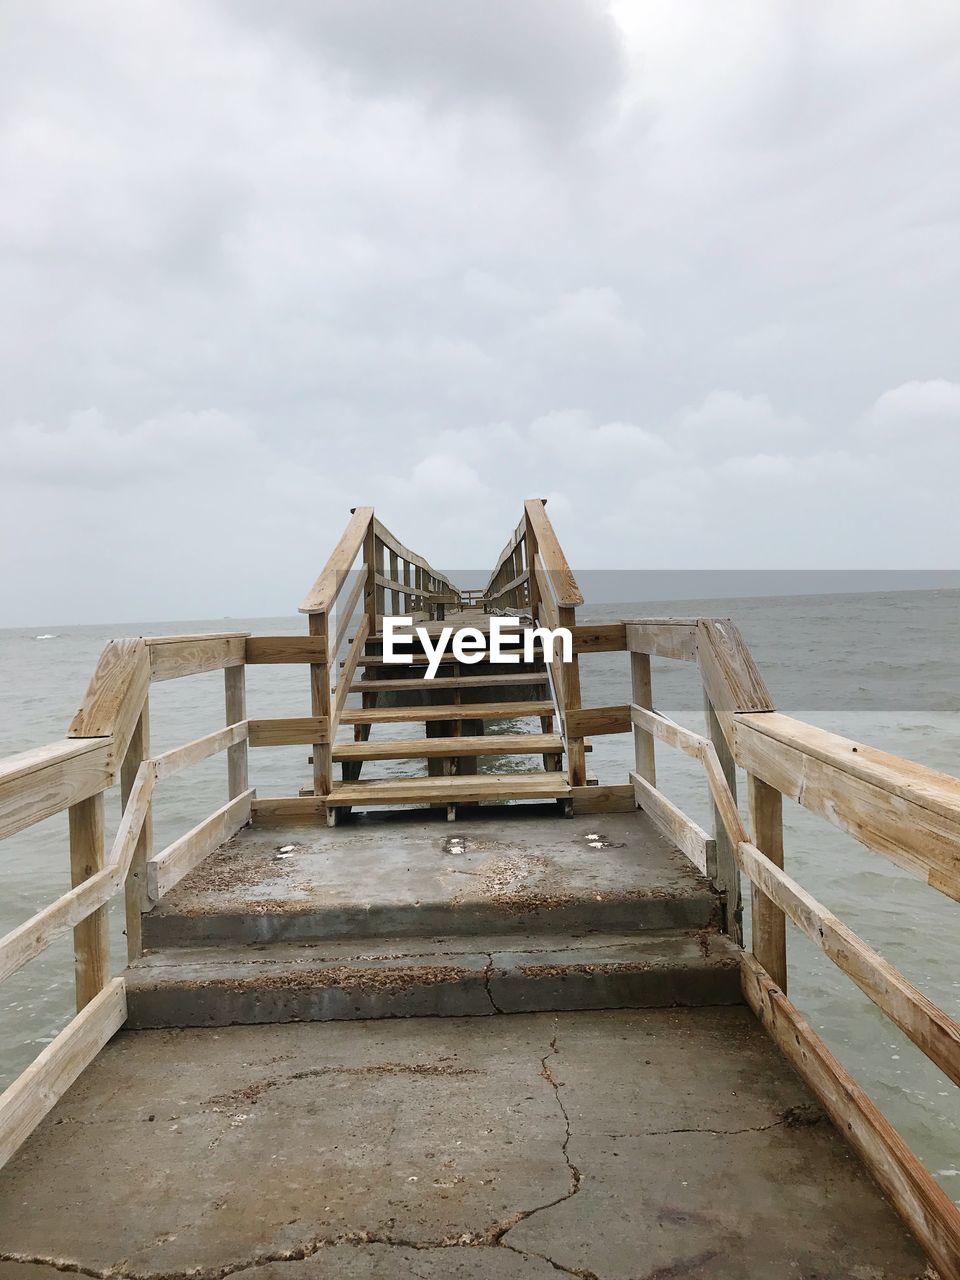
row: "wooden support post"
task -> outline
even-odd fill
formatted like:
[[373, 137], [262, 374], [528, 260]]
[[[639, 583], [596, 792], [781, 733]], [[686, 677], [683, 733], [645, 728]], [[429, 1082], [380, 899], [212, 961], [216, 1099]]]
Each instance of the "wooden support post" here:
[[[725, 898], [725, 930], [739, 946], [743, 944], [742, 921], [742, 903], [739, 868], [732, 845], [715, 803], [713, 809], [713, 833], [716, 845], [717, 865], [717, 887]], [[735, 803], [737, 796], [736, 765], [712, 703], [705, 692], [704, 697], [704, 711], [708, 737], [712, 740], [725, 778]]]
[[535, 622], [540, 623], [540, 607], [539, 586], [537, 582], [535, 570], [535, 561], [537, 550], [536, 536], [529, 515], [525, 513], [525, 538], [526, 558], [528, 574], [528, 588], [529, 610]]
[[[327, 613], [314, 613], [309, 616], [309, 634], [324, 637], [327, 659], [321, 663], [312, 663], [310, 667], [311, 677], [311, 701], [312, 715], [323, 718], [328, 724], [331, 716], [330, 667], [330, 640]], [[332, 745], [329, 741], [313, 744], [313, 760], [314, 796], [321, 799], [328, 796], [332, 787]]]
[[[632, 702], [648, 710], [653, 711], [652, 690], [651, 661], [649, 654], [632, 652], [631, 657]], [[636, 772], [654, 787], [656, 784], [655, 741], [653, 734], [634, 724], [634, 735]]]
[[364, 609], [369, 619], [369, 637], [375, 636], [377, 630], [377, 614], [378, 594], [375, 577], [377, 571], [376, 554], [376, 547], [377, 539], [372, 519], [363, 542], [363, 563], [366, 576], [364, 587]]
[[[578, 655], [574, 652], [570, 663], [561, 665], [562, 678], [558, 685], [562, 688], [563, 710], [565, 717], [569, 712], [581, 709], [581, 693], [579, 663]], [[586, 765], [584, 741], [583, 737], [567, 736], [566, 743], [569, 781], [572, 786], [586, 786]], [[559, 626], [568, 628], [572, 631], [576, 624], [576, 613], [574, 607], [562, 606], [558, 610]]]
[[[146, 886], [146, 863], [153, 853], [152, 816], [148, 808], [125, 882], [125, 926], [128, 960], [138, 959], [142, 953], [142, 935], [141, 914], [149, 908]], [[146, 700], [135, 727], [121, 767], [121, 804], [124, 809], [129, 799], [139, 766], [150, 754], [149, 700]]]
[[[78, 1012], [99, 994], [109, 980], [109, 948], [106, 904], [96, 910], [74, 928], [76, 1003]], [[75, 888], [104, 867], [105, 859], [104, 793], [100, 792], [69, 808], [69, 826], [71, 881]]]
[[[776, 985], [786, 994], [787, 988], [786, 921], [784, 913], [755, 885], [751, 885], [752, 952]], [[782, 794], [760, 779], [747, 773], [749, 828], [754, 845], [780, 868], [784, 866], [782, 808]]]
[[[245, 665], [224, 668], [226, 725], [230, 725], [246, 719]], [[244, 740], [227, 749], [228, 797], [231, 801], [248, 789], [248, 741]]]

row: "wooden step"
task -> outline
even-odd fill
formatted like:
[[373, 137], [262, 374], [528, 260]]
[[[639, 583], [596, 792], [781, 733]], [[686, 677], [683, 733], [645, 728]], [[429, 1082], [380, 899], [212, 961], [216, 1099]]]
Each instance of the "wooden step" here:
[[341, 724], [356, 724], [394, 723], [478, 719], [541, 717], [555, 714], [552, 701], [529, 701], [525, 702], [514, 702], [443, 705], [426, 705], [345, 710], [341, 717]]
[[528, 686], [545, 686], [548, 681], [547, 673], [526, 673], [528, 674], [437, 677], [428, 681], [424, 677], [362, 680], [351, 686], [351, 692], [365, 692], [423, 690], [442, 688], [480, 688], [517, 685]]
[[497, 735], [403, 739], [336, 744], [333, 750], [333, 761], [407, 759], [518, 754], [558, 754], [564, 752], [562, 736], [555, 734], [512, 734]]
[[[358, 665], [366, 668], [389, 667], [400, 669], [409, 666], [427, 666], [430, 660], [426, 654], [414, 653], [405, 657], [404, 663], [388, 662], [381, 655], [375, 654], [364, 655], [360, 657]], [[458, 665], [466, 668], [493, 665], [499, 668], [509, 665], [500, 661], [491, 663], [488, 653], [479, 654], [479, 660], [471, 663], [461, 663], [448, 651], [442, 658], [440, 666], [444, 667]], [[538, 646], [532, 663], [508, 664], [528, 669], [532, 666], [536, 669], [542, 670], [544, 665], [542, 651]]]
[[562, 773], [539, 772], [530, 774], [481, 774], [469, 776], [400, 778], [352, 782], [335, 782], [326, 802], [329, 808], [352, 806], [356, 807], [435, 803], [458, 804], [484, 801], [531, 800], [546, 800], [562, 798], [570, 793], [570, 785]]

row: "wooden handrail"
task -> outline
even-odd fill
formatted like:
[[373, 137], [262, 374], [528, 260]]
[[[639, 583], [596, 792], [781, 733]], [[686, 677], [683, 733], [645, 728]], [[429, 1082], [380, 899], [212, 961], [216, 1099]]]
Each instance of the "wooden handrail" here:
[[530, 499], [525, 502], [525, 512], [535, 533], [537, 549], [547, 576], [557, 605], [575, 607], [583, 604], [583, 597], [560, 545], [552, 525], [546, 513], [544, 499]]
[[357, 507], [354, 511], [341, 537], [316, 581], [299, 607], [299, 612], [306, 614], [327, 613], [331, 610], [355, 559], [362, 549], [367, 532], [373, 518], [374, 509], [370, 507]]

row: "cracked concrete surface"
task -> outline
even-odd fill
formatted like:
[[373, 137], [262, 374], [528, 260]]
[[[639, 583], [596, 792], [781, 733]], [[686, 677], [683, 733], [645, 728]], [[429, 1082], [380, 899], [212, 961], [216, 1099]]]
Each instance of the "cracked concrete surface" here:
[[258, 1280], [371, 1280], [375, 1277], [542, 1279], [560, 1274], [605, 1280], [665, 1280], [669, 1277], [917, 1280], [926, 1269], [918, 1249], [745, 1009], [735, 1007], [271, 1026], [120, 1034], [0, 1175], [0, 1280], [52, 1280], [68, 1271], [111, 1280], [216, 1280], [236, 1274]]

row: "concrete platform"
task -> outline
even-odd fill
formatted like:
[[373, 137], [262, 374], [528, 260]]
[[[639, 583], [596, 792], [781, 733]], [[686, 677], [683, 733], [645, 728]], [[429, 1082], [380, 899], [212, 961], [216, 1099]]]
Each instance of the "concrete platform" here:
[[264, 1280], [368, 1280], [391, 1277], [547, 1280], [560, 1274], [606, 1280], [815, 1280], [918, 1280], [926, 1271], [923, 1256], [745, 1008], [342, 1023], [174, 1032], [121, 1032], [0, 1175], [0, 1280], [49, 1280], [71, 1270], [94, 1277], [218, 1279], [233, 1274]]
[[324, 940], [367, 937], [388, 938], [473, 935], [618, 933], [676, 929], [690, 931], [717, 924], [717, 896], [682, 854], [671, 846], [641, 812], [560, 819], [552, 805], [547, 814], [526, 808], [465, 811], [456, 824], [447, 824], [444, 813], [363, 814], [336, 828], [296, 825], [247, 828], [203, 863], [143, 918], [144, 944], [150, 948]]
[[208, 1026], [413, 1016], [488, 1016], [498, 1013], [741, 1003], [738, 948], [728, 937], [704, 930], [696, 934], [662, 933], [521, 939], [514, 935], [493, 937], [357, 940], [350, 942], [176, 948], [146, 955], [127, 971], [128, 1025], [134, 1028]]

